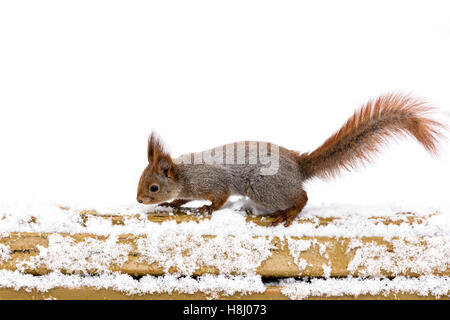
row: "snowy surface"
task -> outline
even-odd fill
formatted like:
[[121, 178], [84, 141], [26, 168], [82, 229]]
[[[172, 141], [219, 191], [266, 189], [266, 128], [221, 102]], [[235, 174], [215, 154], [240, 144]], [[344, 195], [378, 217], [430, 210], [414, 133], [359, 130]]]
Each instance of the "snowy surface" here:
[[[373, 206], [364, 206], [336, 204], [305, 208], [298, 219], [311, 221], [303, 223], [294, 223], [288, 228], [281, 225], [274, 227], [259, 226], [253, 223], [246, 223], [245, 219], [247, 212], [235, 210], [246, 203], [242, 198], [228, 204], [228, 208], [214, 212], [210, 218], [199, 223], [192, 221], [178, 224], [174, 221], [166, 221], [162, 223], [156, 223], [148, 221], [147, 214], [153, 211], [167, 211], [166, 207], [136, 205], [111, 208], [99, 207], [62, 209], [61, 206], [35, 203], [18, 203], [0, 206], [0, 233], [11, 232], [43, 232], [88, 233], [104, 235], [129, 233], [134, 234], [161, 234], [180, 233], [196, 235], [208, 234], [213, 235], [221, 234], [283, 236], [289, 235], [296, 236], [339, 236], [343, 237], [376, 236], [387, 237], [448, 236], [450, 232], [450, 220], [449, 207], [426, 207], [402, 206], [397, 204]], [[111, 221], [100, 217], [91, 216], [85, 224], [79, 214], [86, 209], [97, 209], [99, 213], [112, 213], [125, 215], [125, 225], [113, 225]], [[415, 222], [411, 225], [405, 224], [392, 224], [386, 225], [368, 217], [388, 217], [396, 220], [407, 221], [408, 216], [428, 218], [423, 223]], [[319, 218], [335, 217], [336, 219], [326, 225], [320, 225]], [[410, 215], [400, 214], [409, 211]]]
[[348, 295], [352, 296], [365, 295], [412, 294], [423, 296], [448, 297], [450, 289], [450, 278], [429, 276], [414, 278], [397, 277], [391, 280], [378, 278], [372, 279], [353, 278], [335, 279], [306, 279], [302, 281], [293, 279], [287, 279], [272, 283], [264, 284], [259, 276], [241, 276], [209, 275], [201, 276], [196, 279], [188, 277], [180, 277], [169, 275], [159, 277], [145, 276], [137, 280], [128, 275], [120, 274], [112, 274], [86, 277], [74, 275], [64, 275], [60, 273], [53, 273], [38, 277], [10, 271], [0, 270], [0, 287], [11, 288], [16, 290], [23, 289], [28, 291], [35, 290], [41, 292], [46, 292], [54, 288], [73, 288], [88, 287], [98, 289], [110, 289], [128, 294], [172, 294], [176, 293], [193, 294], [199, 292], [205, 293], [208, 298], [216, 298], [220, 295], [227, 296], [235, 294], [244, 295], [254, 293], [264, 293], [266, 286], [281, 286], [281, 292], [291, 299], [303, 299], [313, 296], [339, 296]]
[[450, 278], [444, 277], [422, 276], [424, 277], [414, 278], [396, 277], [392, 279], [383, 279], [375, 278], [369, 279], [355, 278], [333, 279], [308, 279], [308, 281], [300, 281], [292, 279], [285, 279], [276, 284], [283, 286], [282, 293], [292, 299], [303, 299], [312, 296], [340, 296], [347, 295], [351, 296], [366, 295], [387, 295], [391, 293], [405, 293], [416, 294], [420, 296], [432, 295], [437, 297], [441, 296], [448, 297], [450, 290]]
[[172, 275], [166, 275], [161, 277], [145, 276], [138, 280], [133, 279], [131, 276], [118, 273], [86, 277], [74, 275], [64, 275], [60, 273], [53, 273], [43, 276], [37, 276], [27, 275], [12, 271], [0, 270], [0, 287], [11, 288], [16, 289], [35, 290], [45, 292], [56, 287], [72, 288], [89, 287], [99, 289], [111, 289], [129, 294], [138, 294], [181, 293], [192, 294], [198, 292], [202, 292], [212, 297], [217, 297], [218, 292], [227, 295], [232, 295], [236, 293], [244, 294], [249, 293], [264, 292], [265, 288], [259, 276], [243, 276], [207, 275], [201, 276], [196, 279], [189, 277], [180, 277]]
[[[366, 206], [332, 205], [308, 208], [291, 227], [267, 227], [245, 222], [246, 212], [237, 210], [247, 203], [241, 199], [236, 199], [224, 209], [213, 213], [211, 219], [178, 223], [169, 220], [161, 223], [150, 222], [146, 217], [152, 210], [159, 211], [163, 209], [157, 206], [126, 206], [114, 209], [106, 209], [98, 215], [89, 215], [87, 220], [82, 220], [80, 208], [63, 209], [56, 205], [30, 204], [26, 206], [6, 205], [0, 208], [0, 235], [7, 237], [9, 232], [48, 232], [48, 246], [37, 245], [38, 252], [27, 259], [14, 261], [18, 271], [0, 271], [0, 287], [44, 291], [57, 287], [75, 288], [81, 286], [112, 289], [130, 294], [159, 293], [186, 293], [203, 292], [213, 298], [220, 294], [230, 295], [263, 292], [265, 288], [261, 276], [257, 275], [257, 269], [272, 253], [274, 237], [284, 237], [287, 241], [288, 250], [299, 270], [305, 270], [310, 264], [301, 254], [316, 246], [321, 257], [327, 261], [321, 266], [324, 278], [302, 280], [286, 279], [279, 282], [285, 295], [292, 299], [301, 299], [312, 296], [406, 293], [440, 296], [447, 295], [450, 289], [448, 277], [435, 277], [434, 272], [445, 273], [450, 263], [450, 239], [449, 216], [443, 208], [423, 208], [415, 213], [406, 213], [410, 209], [398, 205], [382, 206]], [[327, 252], [334, 244], [330, 242], [318, 242], [316, 238], [306, 240], [304, 236], [319, 236], [352, 238], [347, 249], [355, 252], [347, 267], [348, 274], [357, 277], [345, 279], [329, 278], [334, 265]], [[135, 251], [139, 253], [139, 262], [149, 265], [156, 264], [165, 272], [176, 268], [176, 273], [161, 277], [145, 276], [137, 280], [127, 275], [111, 271], [111, 265], [121, 268]], [[106, 236], [105, 240], [90, 238], [79, 241], [61, 235], [57, 233], [88, 233]], [[199, 266], [215, 268], [221, 275], [206, 274], [197, 278], [191, 278]], [[113, 225], [111, 221], [102, 217], [101, 213], [123, 215], [124, 225]], [[0, 244], [0, 263], [9, 261], [12, 253], [9, 246]], [[393, 275], [402, 275], [410, 272], [422, 275], [419, 279], [397, 276], [392, 280], [382, 279], [385, 271]], [[119, 235], [131, 234], [136, 236], [136, 248], [119, 240]], [[46, 268], [50, 273], [43, 276], [32, 276], [24, 273], [32, 269]], [[390, 242], [389, 246], [375, 241], [363, 242], [361, 237], [381, 237]], [[319, 224], [319, 218], [334, 218], [326, 224]], [[403, 223], [383, 224], [384, 218]], [[62, 271], [76, 274], [62, 276]]]

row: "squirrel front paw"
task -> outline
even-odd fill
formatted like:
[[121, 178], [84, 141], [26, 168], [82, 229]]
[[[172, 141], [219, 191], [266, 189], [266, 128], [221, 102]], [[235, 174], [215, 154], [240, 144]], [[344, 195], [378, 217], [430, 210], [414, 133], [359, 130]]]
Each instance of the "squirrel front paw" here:
[[173, 205], [169, 202], [162, 202], [164, 203], [159, 203], [158, 206], [165, 207], [172, 207]]
[[177, 199], [170, 202], [165, 202], [158, 204], [158, 206], [167, 207], [176, 208], [181, 206], [188, 202], [188, 200], [181, 199]]

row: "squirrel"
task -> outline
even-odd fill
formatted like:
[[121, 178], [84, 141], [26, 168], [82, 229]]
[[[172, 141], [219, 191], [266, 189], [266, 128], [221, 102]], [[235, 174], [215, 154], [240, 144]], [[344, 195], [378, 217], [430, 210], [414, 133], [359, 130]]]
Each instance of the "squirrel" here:
[[[353, 114], [343, 126], [314, 151], [305, 153], [300, 153], [270, 143], [247, 141], [226, 145], [198, 153], [185, 154], [174, 160], [166, 150], [160, 138], [153, 131], [148, 140], [147, 153], [148, 165], [141, 175], [137, 191], [137, 202], [145, 204], [159, 204], [163, 206], [178, 207], [192, 200], [208, 200], [212, 203], [198, 208], [201, 214], [210, 213], [221, 208], [231, 194], [245, 196], [261, 207], [265, 208], [274, 219], [271, 225], [275, 226], [284, 222], [284, 226], [289, 226], [306, 205], [308, 198], [304, 186], [304, 182], [314, 177], [323, 178], [335, 177], [343, 169], [351, 169], [371, 161], [373, 156], [392, 138], [407, 135], [413, 136], [431, 155], [438, 155], [438, 141], [442, 134], [443, 124], [427, 116], [432, 109], [422, 100], [402, 94], [386, 94], [368, 102]], [[268, 161], [264, 161], [263, 155], [269, 156], [276, 168], [273, 172], [263, 172], [267, 167]], [[262, 150], [265, 145], [267, 151]]]

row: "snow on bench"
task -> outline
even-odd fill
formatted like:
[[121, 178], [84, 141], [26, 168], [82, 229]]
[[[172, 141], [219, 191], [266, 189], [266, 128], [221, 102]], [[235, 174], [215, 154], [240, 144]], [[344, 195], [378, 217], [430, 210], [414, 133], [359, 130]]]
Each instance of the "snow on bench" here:
[[84, 292], [91, 297], [174, 298], [193, 297], [208, 298], [245, 298], [296, 299], [329, 297], [442, 298], [449, 298], [450, 227], [449, 215], [437, 210], [426, 209], [412, 213], [404, 208], [384, 207], [327, 206], [307, 209], [291, 227], [270, 227], [271, 218], [248, 216], [245, 212], [228, 209], [217, 211], [210, 217], [199, 216], [193, 211], [185, 209], [175, 212], [155, 206], [149, 210], [144, 207], [90, 210], [35, 205], [21, 208], [0, 208], [0, 297], [12, 297], [69, 298], [76, 292]]

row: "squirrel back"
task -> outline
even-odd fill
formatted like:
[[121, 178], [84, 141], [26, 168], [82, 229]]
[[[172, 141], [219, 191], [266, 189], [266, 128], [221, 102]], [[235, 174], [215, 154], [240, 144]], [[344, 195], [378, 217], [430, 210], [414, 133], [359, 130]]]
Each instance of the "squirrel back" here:
[[353, 114], [342, 127], [314, 151], [300, 155], [298, 160], [305, 178], [318, 177], [324, 178], [336, 176], [343, 169], [350, 169], [370, 161], [372, 156], [379, 151], [391, 138], [406, 135], [412, 136], [429, 152], [433, 155], [437, 155], [438, 150], [437, 146], [438, 138], [442, 136], [440, 131], [444, 126], [440, 123], [426, 116], [432, 109], [424, 101], [401, 94], [388, 94], [368, 102]]

